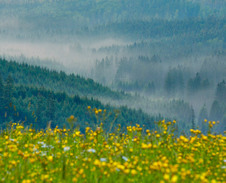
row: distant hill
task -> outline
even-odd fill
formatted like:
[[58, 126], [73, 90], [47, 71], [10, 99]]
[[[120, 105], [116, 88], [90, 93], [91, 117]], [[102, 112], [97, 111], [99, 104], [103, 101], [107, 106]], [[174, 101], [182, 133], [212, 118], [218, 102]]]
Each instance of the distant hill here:
[[140, 20], [163, 19], [171, 20], [176, 19], [185, 19], [201, 17], [204, 18], [211, 16], [221, 17], [225, 17], [226, 4], [225, 1], [203, 1], [182, 0], [178, 1], [174, 0], [123, 0], [100, 0], [96, 1], [90, 0], [69, 0], [65, 1], [51, 0], [40, 1], [40, 0], [29, 1], [25, 0], [0, 0], [0, 17], [18, 17], [18, 22], [28, 22], [38, 27], [43, 26], [47, 29], [50, 27], [59, 28], [59, 24], [65, 28], [74, 28], [78, 25], [90, 25], [103, 24], [111, 22], [116, 22]]
[[[172, 38], [193, 40], [191, 42], [200, 42], [209, 40], [214, 39], [223, 40], [226, 30], [225, 25], [226, 19], [224, 18], [209, 17], [205, 19], [200, 18], [200, 19], [176, 20], [163, 20], [141, 21], [128, 21], [116, 23], [112, 23], [98, 26], [90, 30], [90, 34], [99, 35], [103, 36], [104, 35], [114, 35], [123, 37], [127, 37], [135, 39], [161, 38], [165, 38], [172, 39]], [[89, 32], [85, 32], [84, 35], [89, 33]]]

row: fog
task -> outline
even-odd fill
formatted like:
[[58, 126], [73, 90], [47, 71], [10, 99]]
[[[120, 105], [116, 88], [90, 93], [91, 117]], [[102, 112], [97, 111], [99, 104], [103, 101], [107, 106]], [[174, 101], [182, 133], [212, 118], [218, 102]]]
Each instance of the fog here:
[[[209, 120], [221, 120], [225, 123], [225, 116], [218, 119], [214, 118], [212, 104], [217, 98], [216, 92], [220, 82], [226, 79], [226, 62], [224, 30], [225, 19], [195, 19], [179, 21], [175, 20], [167, 21], [160, 19], [145, 22], [146, 19], [141, 20], [127, 21], [118, 20], [113, 22], [104, 20], [98, 21], [100, 24], [94, 25], [91, 18], [87, 19], [80, 19], [77, 23], [69, 18], [62, 19], [57, 15], [52, 17], [48, 15], [45, 20], [42, 14], [36, 13], [30, 17], [26, 17], [18, 11], [16, 13], [9, 16], [4, 15], [4, 11], [8, 13], [12, 11], [3, 8], [0, 18], [0, 56], [19, 62], [24, 62], [47, 67], [51, 69], [62, 70], [68, 73], [73, 73], [92, 79], [97, 82], [109, 87], [114, 90], [124, 92], [132, 95], [132, 99], [126, 99], [114, 100], [110, 98], [100, 96], [97, 98], [107, 105], [109, 103], [116, 106], [126, 105], [132, 108], [141, 109], [151, 115], [161, 115], [167, 118], [182, 120], [187, 122], [194, 120], [198, 126], [200, 123], [200, 112], [204, 106], [207, 108]], [[225, 111], [225, 101], [222, 101], [222, 110]]]
[[127, 44], [121, 40], [107, 39], [103, 39], [105, 40], [93, 41], [88, 44], [87, 40], [79, 41], [72, 41], [74, 40], [66, 41], [62, 41], [58, 42], [56, 41], [52, 42], [48, 42], [44, 40], [40, 41], [18, 40], [2, 40], [0, 43], [0, 53], [2, 56], [14, 58], [16, 60], [21, 56], [28, 58], [26, 59], [33, 58], [37, 58], [44, 61], [47, 60], [51, 60], [56, 62], [64, 66], [63, 70], [69, 73], [71, 72], [84, 75], [91, 76], [88, 74], [94, 66], [97, 60], [104, 58], [109, 55], [105, 53], [96, 53], [92, 50], [97, 50], [101, 48], [101, 47], [105, 47], [113, 45], [117, 45], [121, 46]]
[[[62, 70], [68, 73], [74, 73], [94, 80], [117, 91], [124, 91], [133, 95], [133, 100], [114, 100], [103, 97], [97, 98], [107, 105], [109, 103], [116, 106], [126, 105], [132, 108], [141, 109], [145, 112], [151, 115], [156, 115], [160, 114], [171, 119], [177, 119], [188, 118], [188, 116], [181, 116], [175, 113], [179, 111], [172, 111], [169, 108], [174, 106], [175, 101], [184, 101], [183, 105], [188, 106], [188, 111], [182, 111], [187, 114], [190, 106], [193, 110], [194, 108], [197, 124], [200, 111], [204, 105], [207, 106], [207, 110], [211, 112], [211, 106], [215, 98], [216, 88], [217, 84], [225, 78], [224, 68], [225, 64], [225, 55], [216, 57], [213, 53], [203, 52], [200, 55], [194, 52], [189, 55], [175, 57], [176, 50], [172, 56], [167, 54], [168, 50], [161, 46], [155, 51], [151, 49], [149, 52], [141, 50], [147, 46], [129, 49], [135, 45], [132, 41], [116, 39], [110, 37], [102, 39], [90, 39], [72, 36], [72, 38], [63, 40], [63, 37], [55, 37], [51, 40], [47, 40], [11, 39], [3, 39], [0, 43], [0, 55], [19, 62], [28, 62], [28, 63], [47, 67], [51, 69]], [[165, 86], [166, 78], [169, 71], [175, 69], [183, 73], [183, 90], [177, 89], [172, 94], [166, 92]], [[188, 79], [195, 78], [196, 73], [201, 73], [202, 79], [209, 79], [209, 87], [190, 93], [187, 88]], [[208, 63], [208, 59], [211, 63], [217, 62], [219, 66], [214, 69], [206, 67], [205, 63]], [[212, 73], [212, 77], [208, 77], [208, 72]], [[139, 40], [136, 44], [139, 45]]]

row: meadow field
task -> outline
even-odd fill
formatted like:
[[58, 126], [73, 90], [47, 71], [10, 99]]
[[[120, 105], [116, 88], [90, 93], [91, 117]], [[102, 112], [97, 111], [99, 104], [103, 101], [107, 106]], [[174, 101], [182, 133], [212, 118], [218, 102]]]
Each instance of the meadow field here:
[[[219, 122], [203, 120], [209, 130], [205, 135], [199, 129], [190, 129], [190, 136], [174, 134], [176, 121], [169, 122], [164, 120], [156, 122], [157, 130], [149, 130], [137, 124], [136, 126], [127, 126], [124, 131], [119, 124], [109, 134], [101, 121], [94, 128], [87, 127], [85, 133], [79, 132], [79, 128], [61, 129], [58, 128], [52, 129], [48, 127], [44, 130], [36, 130], [21, 123], [9, 123], [9, 127], [5, 130], [2, 130], [0, 136], [0, 182], [20, 182], [24, 183], [37, 182], [89, 182], [96, 183], [103, 182], [108, 183], [119, 182], [170, 182], [174, 183], [179, 182], [200, 182], [207, 183], [226, 182], [226, 138], [224, 135], [211, 133], [212, 128]], [[76, 121], [74, 116], [70, 116], [67, 121], [71, 123]], [[103, 112], [101, 110], [95, 109], [96, 115]]]

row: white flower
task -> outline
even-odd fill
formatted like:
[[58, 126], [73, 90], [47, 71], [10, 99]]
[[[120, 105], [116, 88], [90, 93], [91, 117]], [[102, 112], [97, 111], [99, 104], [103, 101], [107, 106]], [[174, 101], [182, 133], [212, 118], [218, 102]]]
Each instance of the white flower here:
[[47, 154], [47, 152], [45, 151], [40, 154], [42, 156], [46, 156]]
[[124, 156], [122, 156], [122, 159], [126, 161], [128, 161], [128, 158]]
[[88, 149], [87, 152], [90, 152], [95, 153], [96, 151], [97, 150], [90, 148], [92, 149]]
[[44, 144], [40, 147], [44, 148], [48, 148], [49, 147], [45, 144]]
[[34, 147], [33, 150], [33, 152], [39, 152], [37, 148]]
[[226, 159], [222, 160], [225, 162], [223, 163], [226, 163]]
[[37, 144], [41, 144], [42, 145], [41, 148], [48, 148], [52, 149], [55, 148], [51, 145], [47, 145], [43, 142], [39, 142], [38, 140]]
[[225, 169], [226, 169], [226, 166], [223, 166], [220, 168]]
[[63, 148], [65, 149], [64, 150], [65, 152], [70, 150], [70, 148], [71, 147], [67, 146]]
[[43, 142], [38, 141], [37, 144], [41, 144], [42, 146], [40, 147], [44, 148], [47, 148], [48, 146]]
[[108, 160], [105, 158], [100, 158], [101, 163], [102, 162], [106, 162]]
[[46, 143], [38, 141], [37, 143], [40, 144], [44, 145]]

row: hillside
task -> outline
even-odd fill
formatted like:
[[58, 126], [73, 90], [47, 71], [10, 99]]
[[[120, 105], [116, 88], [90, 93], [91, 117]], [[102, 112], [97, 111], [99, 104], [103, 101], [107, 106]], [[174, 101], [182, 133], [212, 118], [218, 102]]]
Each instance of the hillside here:
[[175, 19], [186, 19], [200, 17], [205, 18], [210, 16], [225, 17], [225, 1], [210, 1], [206, 2], [202, 1], [196, 1], [182, 0], [178, 1], [166, 0], [129, 0], [131, 1], [123, 0], [97, 0], [99, 1], [87, 0], [82, 1], [74, 0], [60, 1], [56, 0], [52, 1], [41, 1], [37, 0], [33, 1], [19, 0], [10, 0], [12, 1], [1, 0], [0, 3], [0, 17], [10, 18], [18, 17], [18, 20], [21, 24], [28, 23], [40, 29], [40, 25], [45, 27], [47, 29], [51, 27], [54, 28], [59, 28], [59, 25], [64, 25], [64, 29], [71, 28], [76, 28], [76, 25], [88, 25], [92, 26], [98, 24], [103, 24], [111, 22], [119, 22], [127, 20], [141, 20], [162, 19], [172, 20]]
[[220, 40], [224, 39], [224, 34], [226, 30], [225, 25], [225, 18], [210, 17], [205, 19], [201, 18], [196, 19], [176, 20], [157, 20], [159, 19], [148, 21], [126, 21], [113, 23], [97, 26], [89, 31], [82, 33], [93, 35], [99, 35], [103, 36], [104, 35], [108, 36], [112, 35], [130, 38], [137, 40], [142, 39], [172, 39], [172, 38], [176, 39], [180, 39], [185, 41], [190, 38], [194, 42], [202, 42], [207, 41], [212, 39], [216, 39]]
[[[5, 60], [0, 60], [1, 67], [0, 74], [4, 77], [0, 77], [0, 114], [1, 127], [6, 127], [9, 121], [22, 121], [27, 125], [31, 124], [38, 129], [46, 127], [48, 122], [52, 121], [53, 128], [57, 125], [61, 127], [70, 125], [65, 121], [70, 115], [74, 115], [76, 119], [75, 125], [80, 127], [84, 132], [86, 123], [88, 122], [90, 126], [95, 126], [100, 120], [106, 124], [106, 128], [110, 127], [113, 121], [117, 124], [124, 126], [127, 124], [135, 124], [139, 122], [143, 125], [145, 125], [150, 128], [154, 128], [154, 122], [162, 117], [152, 117], [144, 113], [140, 109], [139, 111], [130, 109], [124, 106], [116, 108], [109, 105], [104, 105], [97, 100], [79, 96], [83, 91], [83, 95], [96, 93], [97, 94], [105, 95], [103, 93], [115, 95], [119, 94], [101, 86], [95, 83], [91, 80], [87, 80], [78, 76], [67, 76], [64, 72], [58, 73], [55, 71], [49, 71], [46, 69], [42, 69], [38, 67], [29, 66], [25, 64], [18, 64], [14, 62], [8, 62]], [[97, 116], [96, 109], [102, 109], [102, 112], [99, 111]], [[78, 86], [73, 92], [73, 87]], [[108, 112], [103, 112], [105, 108]], [[88, 105], [92, 108], [87, 109]]]
[[64, 92], [70, 95], [90, 96], [95, 97], [105, 97], [115, 99], [119, 99], [122, 97], [128, 97], [128, 95], [110, 90], [109, 88], [95, 82], [91, 79], [86, 79], [77, 75], [72, 74], [68, 75], [64, 71], [59, 72], [45, 68], [43, 68], [36, 66], [29, 65], [25, 63], [20, 64], [16, 62], [12, 61], [8, 61], [4, 59], [0, 58], [0, 73], [5, 80], [9, 75], [11, 75], [16, 85], [23, 85], [28, 86], [43, 87], [47, 89], [52, 90], [56, 92]]

